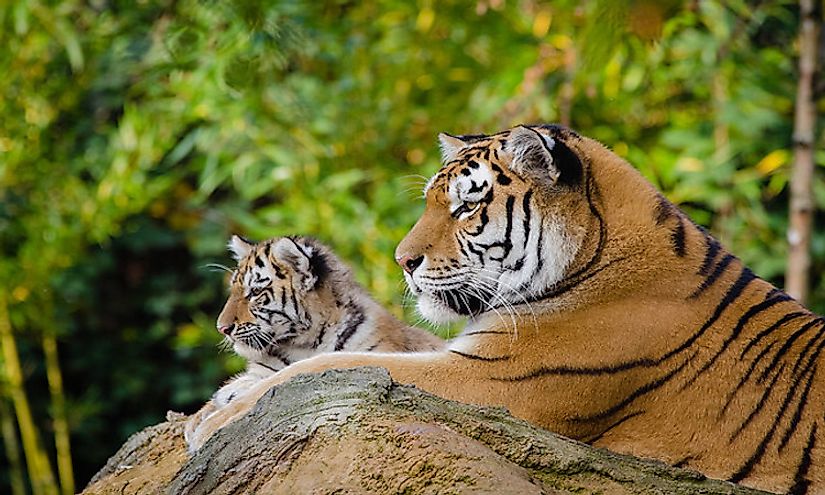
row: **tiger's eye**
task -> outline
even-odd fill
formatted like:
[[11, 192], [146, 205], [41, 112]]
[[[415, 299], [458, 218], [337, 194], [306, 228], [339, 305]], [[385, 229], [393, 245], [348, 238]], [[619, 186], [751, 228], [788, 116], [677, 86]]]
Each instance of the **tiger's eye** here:
[[464, 204], [467, 210], [470, 211], [474, 210], [479, 204], [478, 202], [465, 202]]

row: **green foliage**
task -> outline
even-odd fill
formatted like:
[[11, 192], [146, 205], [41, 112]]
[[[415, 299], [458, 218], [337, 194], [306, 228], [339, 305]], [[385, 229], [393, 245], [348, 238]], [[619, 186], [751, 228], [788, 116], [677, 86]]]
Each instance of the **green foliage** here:
[[[391, 253], [422, 210], [420, 188], [437, 167], [436, 132], [489, 132], [520, 122], [561, 121], [610, 145], [763, 276], [782, 285], [796, 62], [792, 52], [798, 21], [793, 1], [773, 0], [751, 5], [743, 1], [657, 2], [650, 0], [533, 2], [286, 1], [190, 0], [55, 2], [17, 0], [0, 7], [0, 181], [0, 281], [11, 297], [11, 319], [20, 343], [29, 394], [43, 432], [50, 432], [48, 396], [39, 342], [43, 331], [58, 335], [79, 481], [85, 482], [131, 431], [161, 420], [166, 409], [194, 410], [224, 378], [243, 364], [219, 349], [213, 322], [223, 301], [222, 275], [205, 267], [211, 263], [231, 264], [223, 246], [232, 232], [258, 239], [291, 233], [311, 234], [333, 245], [377, 298], [412, 320], [403, 306], [403, 284]], [[815, 232], [814, 309], [825, 312], [825, 230]], [[818, 207], [825, 207], [825, 183], [816, 181]]]

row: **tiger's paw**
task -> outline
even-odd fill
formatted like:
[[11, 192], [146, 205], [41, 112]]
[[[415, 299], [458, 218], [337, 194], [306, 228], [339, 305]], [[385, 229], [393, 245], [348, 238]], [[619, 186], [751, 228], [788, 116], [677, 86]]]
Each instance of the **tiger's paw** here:
[[203, 443], [200, 439], [200, 435], [198, 432], [201, 426], [208, 417], [216, 413], [220, 409], [210, 400], [199, 410], [187, 418], [184, 427], [184, 439], [187, 445], [187, 448], [190, 454], [194, 454]]

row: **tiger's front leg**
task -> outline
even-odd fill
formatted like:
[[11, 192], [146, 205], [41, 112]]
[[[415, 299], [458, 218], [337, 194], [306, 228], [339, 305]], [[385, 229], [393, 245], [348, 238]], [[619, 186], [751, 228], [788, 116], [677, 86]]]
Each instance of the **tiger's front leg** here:
[[263, 380], [203, 421], [192, 434], [190, 448], [194, 451], [200, 448], [216, 431], [246, 414], [269, 389], [299, 374], [315, 373], [330, 369], [344, 369], [365, 366], [375, 366], [387, 369], [394, 380], [400, 383], [414, 385], [426, 391], [448, 399], [474, 404], [495, 406], [506, 405], [512, 409], [519, 406], [511, 400], [518, 394], [518, 387], [485, 378], [484, 370], [475, 363], [446, 352], [427, 353], [383, 354], [371, 353], [336, 353], [324, 354], [298, 362]]
[[227, 381], [220, 389], [215, 392], [208, 402], [201, 407], [197, 412], [188, 417], [184, 426], [184, 437], [190, 451], [194, 452], [196, 448], [192, 443], [198, 429], [205, 420], [229, 404], [234, 400], [243, 396], [252, 388], [267, 377], [271, 377], [275, 372], [268, 367], [264, 367], [257, 363], [250, 363], [248, 370]]

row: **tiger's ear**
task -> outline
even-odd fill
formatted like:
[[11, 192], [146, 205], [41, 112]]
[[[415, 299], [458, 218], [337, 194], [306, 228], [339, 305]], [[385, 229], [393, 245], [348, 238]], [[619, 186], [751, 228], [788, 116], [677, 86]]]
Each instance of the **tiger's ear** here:
[[563, 139], [555, 139], [532, 128], [519, 126], [510, 131], [504, 150], [511, 155], [510, 169], [521, 175], [526, 174], [537, 175], [550, 179], [551, 183], [578, 184], [582, 176], [582, 163], [576, 154], [564, 144]]
[[240, 236], [236, 235], [233, 235], [228, 244], [228, 248], [235, 260], [239, 261], [248, 255], [254, 247], [254, 244]]
[[314, 288], [318, 280], [318, 278], [312, 269], [312, 261], [314, 254], [314, 248], [301, 242], [300, 240], [294, 240], [288, 237], [284, 237], [277, 241], [271, 248], [271, 254], [274, 258], [292, 268], [296, 276], [294, 282], [297, 288], [307, 292]]
[[465, 148], [469, 144], [457, 137], [446, 133], [439, 133], [438, 135], [439, 143], [442, 155], [442, 160], [446, 163], [455, 159], [461, 149]]

